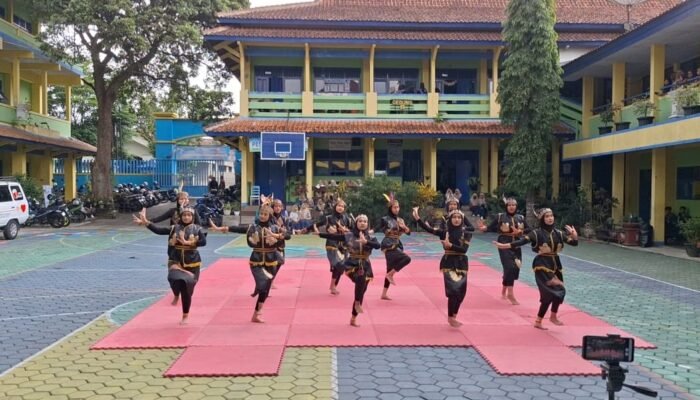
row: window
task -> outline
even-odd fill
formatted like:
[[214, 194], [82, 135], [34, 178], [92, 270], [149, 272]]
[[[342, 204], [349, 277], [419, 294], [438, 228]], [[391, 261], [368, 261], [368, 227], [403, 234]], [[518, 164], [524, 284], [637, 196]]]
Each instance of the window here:
[[356, 150], [343, 151], [317, 150], [314, 151], [314, 164], [315, 162], [314, 174], [322, 176], [363, 176], [363, 152], [360, 148]]
[[6, 12], [4, 7], [0, 6], [0, 18], [3, 18], [3, 20], [6, 16]]
[[676, 198], [679, 200], [700, 200], [700, 166], [694, 167], [681, 167], [677, 168], [677, 193]]
[[9, 188], [7, 185], [0, 185], [0, 202], [10, 202], [12, 199]]
[[417, 93], [420, 87], [419, 82], [419, 69], [413, 69], [402, 68], [392, 69], [386, 69], [380, 68], [375, 70], [375, 79], [374, 83], [375, 91], [379, 94], [400, 94], [404, 93], [409, 94]]
[[255, 84], [255, 92], [301, 93], [302, 89], [302, 67], [275, 67], [257, 66], [254, 68]]
[[10, 189], [12, 196], [13, 199], [16, 200], [23, 200], [24, 198], [22, 191], [20, 187], [16, 185], [12, 185]]
[[332, 68], [320, 67], [314, 69], [314, 89], [315, 93], [331, 93], [335, 94], [344, 93], [361, 93], [361, 70], [358, 68]]
[[476, 93], [477, 79], [477, 71], [474, 69], [440, 69], [436, 71], [436, 86], [440, 93], [449, 94], [472, 94]]
[[15, 24], [16, 25], [26, 31], [30, 33], [32, 32], [32, 23], [28, 21], [27, 21], [20, 17], [16, 15], [14, 15], [13, 20]]

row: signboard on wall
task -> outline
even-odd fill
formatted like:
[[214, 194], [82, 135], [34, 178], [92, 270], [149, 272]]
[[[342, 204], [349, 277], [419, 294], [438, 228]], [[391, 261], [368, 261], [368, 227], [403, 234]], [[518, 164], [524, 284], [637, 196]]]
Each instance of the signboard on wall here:
[[337, 139], [329, 139], [329, 150], [334, 151], [350, 151], [352, 147], [352, 138], [339, 138]]
[[402, 140], [398, 139], [391, 139], [387, 141], [387, 161], [392, 162], [403, 162], [403, 153]]
[[261, 141], [260, 137], [250, 137], [249, 140], [249, 152], [260, 152], [261, 150]]

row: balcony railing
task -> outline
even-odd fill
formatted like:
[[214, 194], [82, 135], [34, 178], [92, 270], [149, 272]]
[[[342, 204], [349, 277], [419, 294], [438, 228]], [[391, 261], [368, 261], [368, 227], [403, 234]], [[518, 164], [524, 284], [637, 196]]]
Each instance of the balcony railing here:
[[378, 96], [377, 116], [387, 118], [426, 118], [428, 109], [428, 96], [424, 94], [383, 94]]
[[249, 115], [252, 117], [294, 117], [302, 115], [302, 94], [275, 93], [257, 92], [251, 92], [249, 95]]
[[560, 120], [571, 127], [575, 132], [577, 137], [581, 136], [580, 135], [582, 123], [582, 111], [581, 104], [575, 102], [567, 99], [560, 99]]
[[[655, 115], [654, 123], [664, 122], [673, 117], [678, 117], [683, 115], [683, 111], [679, 108], [674, 112], [673, 108], [674, 98], [674, 90], [662, 96], [657, 98], [656, 107], [657, 111]], [[620, 111], [619, 122], [630, 122], [629, 129], [634, 129], [639, 127], [638, 116], [635, 112], [634, 107], [634, 101], [647, 99], [650, 96], [648, 92], [622, 100], [624, 104], [630, 104], [623, 107]], [[599, 136], [599, 128], [604, 126], [600, 118], [600, 114], [596, 114], [589, 119], [589, 128], [590, 137]], [[596, 107], [592, 112], [599, 113], [608, 105]]]
[[0, 104], [0, 122], [17, 126], [17, 127], [40, 134], [53, 134], [64, 137], [71, 137], [71, 125], [69, 121], [29, 111], [25, 117], [17, 119], [17, 114], [16, 107], [4, 104]]
[[365, 93], [350, 93], [348, 94], [314, 94], [314, 98], [313, 108], [315, 117], [338, 117], [342, 116], [343, 118], [350, 117], [365, 117]]
[[438, 112], [445, 118], [451, 119], [466, 118], [488, 118], [490, 109], [490, 98], [488, 95], [466, 94], [458, 95], [440, 94], [438, 104]]

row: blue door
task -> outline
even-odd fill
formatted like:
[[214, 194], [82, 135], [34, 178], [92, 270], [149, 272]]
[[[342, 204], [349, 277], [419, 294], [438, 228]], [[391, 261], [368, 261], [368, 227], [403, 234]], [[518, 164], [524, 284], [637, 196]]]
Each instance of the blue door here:
[[462, 194], [462, 198], [461, 200], [462, 204], [465, 204], [471, 196], [468, 184], [468, 180], [474, 173], [472, 162], [469, 160], [457, 160], [456, 163], [455, 175], [456, 177], [456, 186]]
[[258, 155], [255, 161], [255, 180], [254, 185], [259, 185], [261, 189], [261, 193], [267, 196], [274, 194], [275, 198], [281, 198], [284, 202], [285, 198], [286, 169], [282, 165], [282, 161], [274, 160], [260, 160]]

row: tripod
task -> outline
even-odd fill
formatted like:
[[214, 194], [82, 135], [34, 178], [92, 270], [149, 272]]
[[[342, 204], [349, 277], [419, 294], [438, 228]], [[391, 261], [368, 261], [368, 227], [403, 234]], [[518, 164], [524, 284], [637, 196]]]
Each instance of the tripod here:
[[602, 379], [607, 380], [608, 400], [615, 400], [615, 392], [618, 392], [622, 390], [623, 386], [631, 389], [638, 393], [651, 397], [657, 397], [658, 393], [655, 391], [644, 387], [626, 384], [624, 382], [626, 377], [625, 375], [628, 371], [627, 369], [620, 366], [618, 361], [607, 361], [601, 365], [602, 371]]

